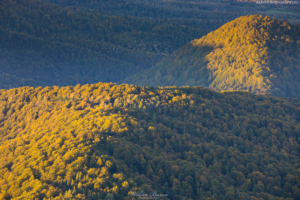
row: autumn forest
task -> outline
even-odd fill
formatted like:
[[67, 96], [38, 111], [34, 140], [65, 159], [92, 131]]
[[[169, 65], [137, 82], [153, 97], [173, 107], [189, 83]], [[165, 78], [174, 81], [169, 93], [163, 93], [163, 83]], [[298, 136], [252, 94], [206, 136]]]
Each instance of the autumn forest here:
[[259, 4], [251, 0], [175, 0], [0, 0], [0, 200], [127, 200], [150, 199], [175, 200], [300, 200], [300, 4]]
[[298, 99], [284, 99], [270, 96], [256, 95], [246, 92], [231, 92], [217, 93], [201, 87], [170, 87], [162, 88], [140, 87], [129, 85], [117, 85], [110, 83], [95, 84], [71, 87], [49, 87], [41, 88], [25, 87], [8, 90], [1, 90], [1, 110], [0, 171], [2, 198], [49, 199], [75, 198], [80, 199], [103, 199], [112, 196], [116, 199], [134, 199], [129, 193], [142, 190], [147, 192], [156, 191], [168, 195], [170, 199], [300, 199], [299, 171], [300, 103]]

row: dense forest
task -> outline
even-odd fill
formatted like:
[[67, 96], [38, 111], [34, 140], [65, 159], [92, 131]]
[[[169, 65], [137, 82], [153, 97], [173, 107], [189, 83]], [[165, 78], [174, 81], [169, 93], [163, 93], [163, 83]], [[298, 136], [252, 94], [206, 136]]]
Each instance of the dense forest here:
[[142, 85], [163, 86], [171, 85], [182, 86], [204, 86], [218, 91], [229, 90], [246, 90], [258, 94], [266, 93], [278, 96], [291, 97], [300, 97], [300, 25], [293, 25], [288, 22], [257, 15], [252, 16], [244, 16], [230, 22], [216, 30], [199, 39], [194, 40], [182, 47], [156, 65], [149, 69], [140, 73], [127, 78], [125, 82]]
[[60, 200], [130, 200], [141, 199], [139, 195], [150, 195], [147, 199], [178, 200], [262, 200], [285, 200], [300, 199], [300, 24], [299, 6], [289, 5], [257, 4], [252, 0], [90, 0], [0, 0], [0, 200], [21, 199]]
[[134, 194], [143, 191], [149, 194], [154, 191], [158, 194], [168, 194], [163, 199], [181, 200], [186, 199], [204, 199], [283, 200], [300, 199], [300, 173], [299, 169], [300, 135], [300, 99], [286, 99], [264, 95], [257, 95], [247, 92], [225, 92], [219, 93], [200, 87], [161, 87], [155, 88], [146, 86], [116, 85], [111, 82], [63, 87], [22, 87], [8, 90], [0, 89], [0, 199], [138, 199]]
[[158, 23], [153, 20], [122, 16], [110, 16], [99, 13], [89, 12], [71, 8], [64, 8], [37, 0], [1, 0], [0, 5], [0, 88], [10, 88], [27, 85], [32, 86], [75, 85], [79, 83], [112, 82], [118, 81], [129, 75], [150, 67], [172, 52], [193, 39], [201, 37], [204, 33], [198, 29], [183, 26], [177, 26]]

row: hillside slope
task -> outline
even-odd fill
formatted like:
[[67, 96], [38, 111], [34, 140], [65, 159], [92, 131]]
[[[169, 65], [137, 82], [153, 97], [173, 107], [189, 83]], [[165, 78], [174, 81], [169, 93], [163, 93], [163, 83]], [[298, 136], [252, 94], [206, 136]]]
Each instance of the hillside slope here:
[[0, 90], [0, 199], [126, 199], [138, 199], [132, 192], [167, 194], [163, 199], [179, 200], [184, 199], [275, 199], [300, 199], [299, 167], [300, 137], [300, 102], [297, 98], [289, 100], [273, 97], [240, 92], [217, 93], [201, 87], [187, 88], [157, 88], [98, 83], [98, 84], [69, 87], [53, 87], [39, 88], [25, 87], [8, 90]]
[[151, 20], [142, 19], [131, 17], [111, 16], [68, 8], [64, 8], [37, 0], [2, 0], [0, 6], [0, 88], [9, 88], [28, 85], [32, 86], [75, 85], [79, 83], [116, 82], [143, 69], [147, 69], [189, 41], [202, 35], [200, 30], [181, 26], [175, 26], [158, 23]]
[[186, 85], [193, 86], [197, 85], [211, 88], [217, 91], [228, 90], [246, 90], [257, 94], [264, 93], [269, 93], [277, 96], [300, 97], [300, 26], [281, 21], [268, 17], [256, 16], [244, 16], [230, 22], [216, 30], [199, 39], [193, 40], [153, 67], [132, 77], [127, 78], [124, 82], [142, 85], [142, 84], [159, 86], [174, 85], [181, 86]]

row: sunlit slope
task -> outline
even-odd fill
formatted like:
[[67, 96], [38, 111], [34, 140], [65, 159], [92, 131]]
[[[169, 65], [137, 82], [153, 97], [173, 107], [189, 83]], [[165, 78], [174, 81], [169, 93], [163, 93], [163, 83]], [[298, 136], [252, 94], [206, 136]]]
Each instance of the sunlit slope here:
[[22, 86], [50, 86], [57, 85], [61, 86], [102, 82], [115, 82], [142, 70], [150, 67], [189, 41], [202, 36], [200, 29], [189, 28], [182, 26], [174, 26], [155, 22], [151, 20], [120, 16], [108, 16], [103, 14], [62, 7], [37, 0], [1, 0], [0, 6], [0, 87], [5, 89]]
[[53, 87], [39, 88], [25, 87], [8, 90], [0, 90], [0, 199], [71, 199], [112, 199], [132, 199], [131, 192], [141, 192], [150, 193], [155, 191], [159, 194], [168, 194], [167, 199], [203, 199], [208, 198], [241, 199], [262, 199], [300, 198], [299, 172], [300, 102], [296, 99], [290, 101], [270, 96], [257, 96], [250, 93], [237, 92], [227, 93], [217, 93], [200, 87], [190, 88], [156, 88], [98, 83], [93, 85], [78, 85], [74, 87]]
[[192, 41], [175, 52], [150, 69], [128, 78], [124, 81], [131, 83], [142, 85], [159, 85], [163, 86], [170, 85], [185, 86], [183, 85], [195, 86], [195, 85], [208, 87], [217, 91], [228, 90], [246, 90], [257, 94], [264, 93], [269, 93], [277, 96], [300, 97], [300, 26], [281, 21], [268, 17], [256, 16], [244, 16], [230, 22], [201, 38]]

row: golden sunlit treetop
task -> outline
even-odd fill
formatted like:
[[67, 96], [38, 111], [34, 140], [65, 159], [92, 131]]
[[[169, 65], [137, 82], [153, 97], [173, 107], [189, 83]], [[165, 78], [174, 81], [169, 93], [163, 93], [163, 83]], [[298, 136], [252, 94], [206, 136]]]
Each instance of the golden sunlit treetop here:
[[24, 87], [7, 90], [0, 90], [0, 199], [118, 199], [123, 200], [136, 199], [131, 195], [142, 191], [149, 194], [155, 192], [169, 195], [164, 199], [217, 199], [221, 197], [225, 199], [300, 199], [299, 177], [300, 103], [298, 99], [286, 99], [264, 95], [257, 95], [247, 92], [228, 92], [218, 93], [202, 87], [162, 87], [156, 88], [145, 86], [141, 87], [133, 85], [106, 83], [63, 87]]

